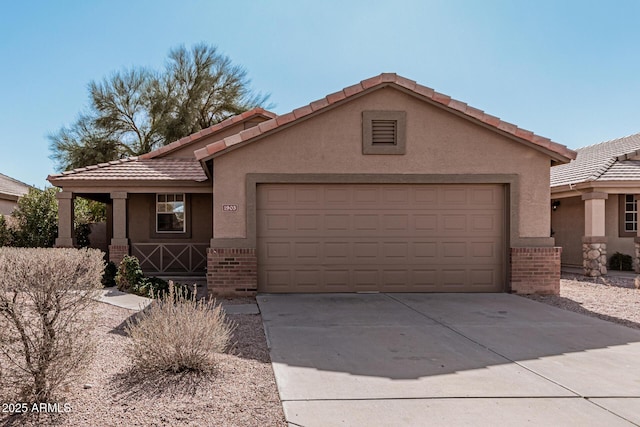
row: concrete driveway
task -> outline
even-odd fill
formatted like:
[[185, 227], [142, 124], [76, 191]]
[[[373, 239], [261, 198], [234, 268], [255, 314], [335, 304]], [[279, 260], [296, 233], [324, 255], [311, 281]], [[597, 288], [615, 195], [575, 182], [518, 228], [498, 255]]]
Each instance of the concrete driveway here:
[[292, 426], [422, 426], [483, 425], [626, 426], [640, 424], [640, 331], [560, 309], [509, 294], [361, 294], [281, 295], [264, 294], [257, 297], [263, 319], [277, 383], [287, 420]]

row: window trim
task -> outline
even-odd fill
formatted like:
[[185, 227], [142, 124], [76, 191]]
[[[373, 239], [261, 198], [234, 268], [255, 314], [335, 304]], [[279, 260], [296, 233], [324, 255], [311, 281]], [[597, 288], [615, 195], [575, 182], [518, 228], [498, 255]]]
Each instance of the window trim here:
[[[404, 155], [406, 152], [406, 111], [362, 111], [362, 153], [365, 155]], [[378, 120], [391, 121], [396, 121], [396, 144], [373, 144], [373, 122]]]
[[[178, 235], [183, 235], [187, 233], [187, 220], [188, 216], [187, 209], [188, 211], [187, 202], [187, 195], [184, 193], [156, 193], [154, 199], [154, 211], [155, 233], [159, 235], [165, 235], [169, 234]], [[183, 226], [182, 230], [159, 230], [158, 226], [159, 222], [158, 219], [160, 214], [164, 213], [158, 211], [158, 203], [162, 203], [157, 200], [162, 195], [166, 196], [169, 195], [175, 196], [178, 195], [182, 196], [182, 201], [184, 210], [183, 215]]]
[[637, 205], [637, 200], [635, 200], [635, 196], [632, 194], [619, 194], [618, 199], [619, 203], [618, 204], [619, 213], [618, 217], [619, 231], [619, 237], [637, 237], [637, 231], [626, 231], [626, 215], [628, 211], [626, 210], [627, 196], [634, 197], [634, 201], [636, 205], [636, 209], [634, 213], [636, 214], [636, 229], [638, 224], [637, 219], [638, 210]]

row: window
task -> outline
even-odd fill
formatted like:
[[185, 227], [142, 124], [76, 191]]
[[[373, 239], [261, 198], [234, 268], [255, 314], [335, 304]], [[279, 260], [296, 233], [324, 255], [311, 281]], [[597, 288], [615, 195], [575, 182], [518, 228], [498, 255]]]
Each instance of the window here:
[[625, 206], [624, 213], [625, 217], [624, 222], [625, 231], [630, 232], [637, 232], [637, 221], [638, 217], [637, 210], [637, 203], [633, 195], [628, 195], [628, 193], [625, 197]]
[[177, 232], [182, 233], [186, 231], [185, 212], [185, 194], [156, 194], [156, 231], [159, 232], [175, 233]]
[[405, 154], [406, 135], [406, 113], [403, 111], [363, 111], [363, 154], [390, 154], [392, 155]]
[[619, 197], [619, 213], [620, 211], [619, 220], [619, 237], [635, 237], [637, 233], [638, 218], [637, 203], [633, 194], [621, 194]]

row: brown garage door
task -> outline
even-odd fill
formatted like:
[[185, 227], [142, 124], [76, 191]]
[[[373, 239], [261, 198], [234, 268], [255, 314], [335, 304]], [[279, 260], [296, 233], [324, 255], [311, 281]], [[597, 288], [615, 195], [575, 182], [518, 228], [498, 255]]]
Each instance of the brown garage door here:
[[258, 284], [260, 292], [348, 292], [369, 291], [392, 292], [498, 292], [503, 290], [505, 273], [504, 202], [504, 186], [498, 185], [350, 184], [264, 184], [257, 187]]

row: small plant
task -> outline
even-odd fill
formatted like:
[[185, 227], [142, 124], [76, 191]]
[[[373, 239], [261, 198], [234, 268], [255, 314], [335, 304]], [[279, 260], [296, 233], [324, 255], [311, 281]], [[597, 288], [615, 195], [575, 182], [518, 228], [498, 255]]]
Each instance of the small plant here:
[[74, 249], [16, 248], [2, 247], [0, 251], [0, 367], [0, 402], [49, 402], [56, 398], [56, 393], [67, 384], [77, 380], [94, 355], [94, 345], [90, 333], [93, 327], [91, 306], [96, 303], [94, 297], [100, 286], [100, 279], [104, 265], [102, 252], [94, 249]]
[[181, 291], [188, 300], [191, 296], [192, 292], [188, 286], [176, 283], [171, 285], [163, 279], [156, 277], [146, 277], [141, 268], [138, 259], [134, 256], [125, 256], [118, 267], [115, 279], [117, 286], [120, 291], [133, 293], [141, 296], [153, 298], [169, 291], [171, 286]]
[[631, 271], [633, 268], [633, 264], [632, 257], [629, 255], [623, 254], [619, 252], [615, 252], [609, 260], [609, 268], [612, 270], [627, 271]]
[[127, 351], [136, 368], [142, 372], [165, 372], [176, 373], [192, 371], [197, 372], [210, 372], [215, 366], [215, 355], [224, 351], [229, 347], [234, 326], [228, 321], [220, 305], [216, 305], [214, 300], [196, 300], [194, 293], [188, 298], [183, 288], [178, 288], [169, 280], [169, 292], [163, 294], [145, 310], [140, 313], [135, 321], [130, 321], [126, 328], [131, 340]]

